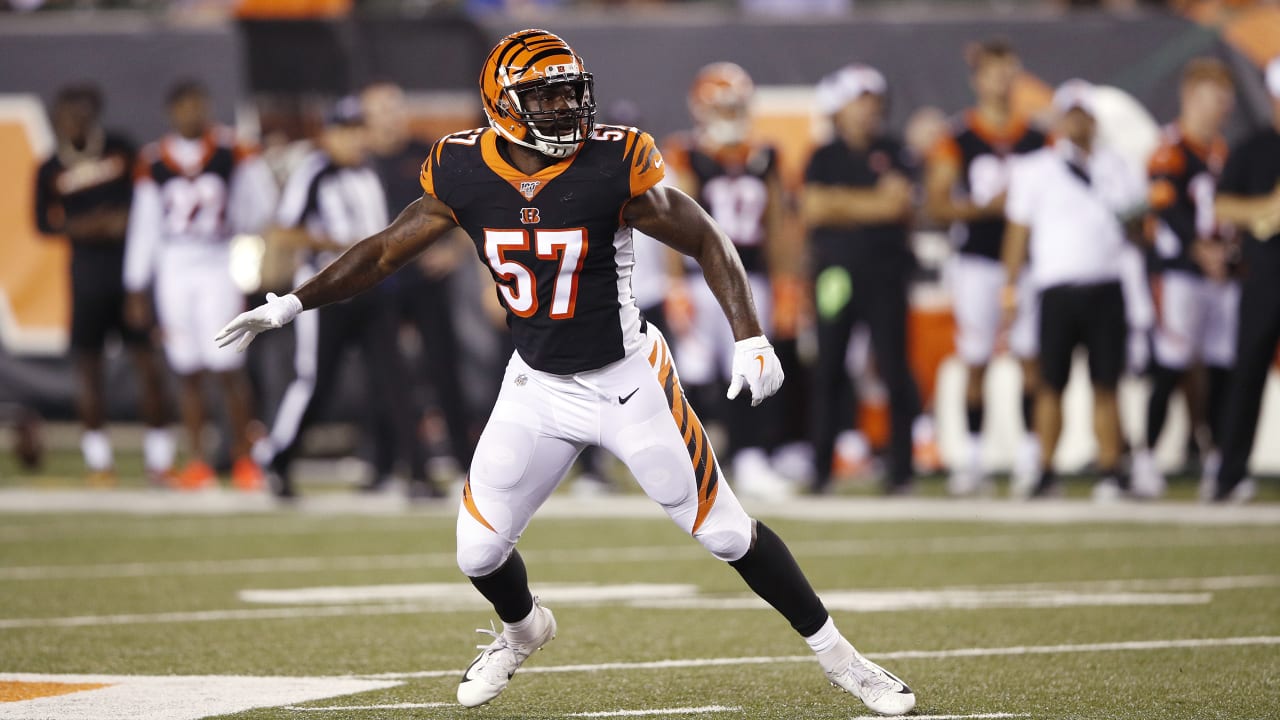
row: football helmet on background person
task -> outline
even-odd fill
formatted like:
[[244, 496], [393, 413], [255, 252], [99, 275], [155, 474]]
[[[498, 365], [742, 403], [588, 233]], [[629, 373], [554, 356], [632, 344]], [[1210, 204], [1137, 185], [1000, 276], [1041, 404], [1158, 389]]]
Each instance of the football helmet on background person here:
[[545, 30], [527, 29], [504, 37], [489, 54], [483, 66], [479, 81], [483, 106], [492, 128], [509, 141], [557, 159], [568, 157], [578, 150], [593, 131], [596, 112], [592, 75], [585, 71], [582, 59], [559, 37]]
[[702, 68], [695, 77], [689, 92], [688, 105], [696, 124], [700, 140], [716, 146], [734, 145], [745, 141], [750, 130], [750, 106], [754, 93], [754, 84], [748, 73], [738, 65], [730, 62], [716, 62]]

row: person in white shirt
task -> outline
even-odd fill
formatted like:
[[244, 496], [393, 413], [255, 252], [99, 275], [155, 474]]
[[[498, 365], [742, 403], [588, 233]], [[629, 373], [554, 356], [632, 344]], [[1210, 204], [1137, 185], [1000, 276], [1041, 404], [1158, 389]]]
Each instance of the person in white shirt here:
[[123, 272], [128, 320], [137, 327], [148, 326], [150, 313], [149, 289], [154, 281], [156, 310], [170, 367], [181, 377], [181, 408], [189, 439], [189, 461], [176, 479], [179, 488], [195, 491], [215, 484], [216, 478], [203, 449], [203, 430], [207, 417], [203, 392], [203, 375], [213, 373], [220, 379], [231, 422], [229, 442], [234, 460], [231, 479], [238, 490], [259, 490], [263, 474], [250, 458], [248, 430], [253, 410], [251, 390], [243, 369], [243, 356], [209, 340], [224, 317], [244, 308], [244, 296], [231, 277], [231, 238], [238, 233], [259, 233], [271, 219], [277, 194], [274, 178], [254, 149], [236, 141], [231, 129], [211, 123], [208, 92], [198, 80], [178, 81], [168, 93], [167, 108], [174, 131], [144, 148], [135, 171], [135, 187], [129, 219]]
[[1067, 383], [1075, 347], [1086, 347], [1094, 393], [1094, 425], [1099, 445], [1097, 463], [1101, 478], [1094, 492], [1097, 499], [1117, 496], [1128, 481], [1120, 475], [1121, 437], [1116, 389], [1125, 365], [1127, 324], [1119, 258], [1125, 248], [1130, 219], [1137, 218], [1146, 201], [1146, 180], [1119, 155], [1096, 143], [1096, 114], [1092, 85], [1075, 79], [1061, 86], [1054, 95], [1058, 139], [1053, 145], [1024, 156], [1013, 164], [1006, 205], [1007, 225], [1002, 256], [1007, 280], [1003, 298], [1009, 320], [1018, 303], [1017, 281], [1030, 255], [1030, 278], [1040, 300], [1039, 338], [1041, 379], [1036, 402], [1036, 426], [1041, 442], [1042, 467], [1035, 487], [1016, 489], [1040, 498], [1057, 490], [1052, 463], [1062, 424], [1061, 395]]

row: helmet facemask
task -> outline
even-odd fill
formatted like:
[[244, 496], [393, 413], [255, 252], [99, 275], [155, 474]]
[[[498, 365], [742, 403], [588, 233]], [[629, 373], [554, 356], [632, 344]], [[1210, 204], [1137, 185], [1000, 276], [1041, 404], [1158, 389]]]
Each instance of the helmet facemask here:
[[516, 137], [497, 122], [491, 121], [491, 125], [508, 140], [556, 159], [566, 158], [576, 152], [591, 134], [594, 127], [596, 105], [593, 94], [593, 79], [591, 73], [574, 71], [509, 84], [505, 67], [499, 70], [499, 79], [503, 87], [502, 97], [497, 104], [499, 112], [524, 125], [525, 138]]

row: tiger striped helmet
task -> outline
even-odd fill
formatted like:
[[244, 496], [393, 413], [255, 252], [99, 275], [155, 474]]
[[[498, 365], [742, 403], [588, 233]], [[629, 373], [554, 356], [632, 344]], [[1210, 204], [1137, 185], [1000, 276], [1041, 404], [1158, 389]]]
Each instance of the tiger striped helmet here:
[[596, 110], [592, 75], [584, 70], [583, 60], [561, 38], [545, 30], [527, 29], [503, 38], [489, 54], [483, 66], [479, 81], [483, 106], [492, 128], [509, 141], [555, 158], [564, 158], [576, 152], [590, 135], [594, 126]]
[[754, 93], [754, 85], [748, 73], [738, 65], [730, 62], [716, 62], [702, 68], [695, 77], [688, 94], [688, 106], [701, 135], [713, 145], [731, 145], [745, 141], [750, 129], [750, 106]]

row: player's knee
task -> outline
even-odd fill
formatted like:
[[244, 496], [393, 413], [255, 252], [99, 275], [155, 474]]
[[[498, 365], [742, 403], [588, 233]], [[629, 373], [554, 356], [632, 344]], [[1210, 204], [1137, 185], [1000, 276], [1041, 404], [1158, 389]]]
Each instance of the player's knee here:
[[510, 548], [505, 544], [495, 540], [494, 542], [465, 545], [459, 544], [457, 552], [457, 562], [461, 571], [468, 577], [481, 577], [491, 574], [500, 568], [507, 558]]
[[749, 521], [746, 527], [718, 528], [712, 530], [699, 532], [695, 537], [712, 555], [723, 561], [730, 562], [742, 558], [750, 548], [751, 542]]

